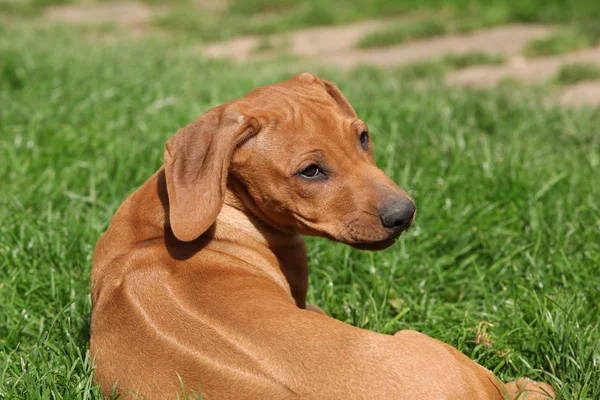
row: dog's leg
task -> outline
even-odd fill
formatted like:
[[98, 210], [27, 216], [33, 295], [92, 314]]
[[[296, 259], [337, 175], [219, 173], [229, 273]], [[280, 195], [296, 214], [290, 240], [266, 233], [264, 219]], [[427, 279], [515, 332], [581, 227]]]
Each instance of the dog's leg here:
[[519, 378], [518, 380], [509, 382], [505, 384], [505, 387], [512, 399], [516, 399], [541, 400], [549, 400], [554, 398], [556, 394], [553, 388], [549, 384], [543, 383], [539, 383], [528, 378]]
[[[421, 355], [429, 352], [429, 350], [435, 347], [442, 346], [451, 357], [455, 359], [458, 363], [478, 376], [482, 386], [494, 387], [498, 397], [492, 398], [502, 398], [506, 400], [526, 399], [531, 400], [550, 400], [554, 398], [555, 394], [554, 390], [550, 385], [543, 383], [538, 383], [527, 378], [521, 378], [503, 385], [499, 381], [490, 370], [474, 362], [454, 347], [415, 331], [408, 330], [404, 330], [396, 333], [394, 337], [398, 340], [412, 343], [412, 346], [421, 349]], [[476, 395], [475, 398], [491, 398], [481, 395]], [[456, 388], [460, 387], [460, 382], [455, 383]], [[468, 392], [468, 387], [463, 387], [464, 392]], [[440, 360], [439, 355], [437, 355], [437, 360]]]

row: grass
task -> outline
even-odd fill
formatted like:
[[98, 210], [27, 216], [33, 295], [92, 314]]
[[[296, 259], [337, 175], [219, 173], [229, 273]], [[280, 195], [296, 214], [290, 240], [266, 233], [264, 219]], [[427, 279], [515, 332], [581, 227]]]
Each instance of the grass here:
[[525, 54], [529, 56], [540, 56], [560, 54], [589, 47], [593, 44], [588, 35], [576, 30], [571, 30], [567, 31], [564, 31], [553, 34], [546, 38], [540, 39], [536, 39], [527, 44], [525, 51]]
[[476, 65], [497, 65], [505, 63], [506, 61], [505, 57], [501, 54], [488, 53], [484, 52], [469, 52], [471, 53], [459, 54], [449, 54], [444, 57], [443, 61], [454, 69], [465, 68]]
[[289, 39], [285, 38], [284, 39], [278, 38], [273, 38], [269, 36], [263, 36], [253, 50], [253, 52], [257, 54], [273, 52], [283, 53], [288, 50], [290, 46]]
[[0, 0], [0, 14], [12, 15], [29, 17], [38, 15], [46, 8], [50, 6], [69, 4], [74, 2], [71, 0]]
[[[498, 0], [368, 0], [333, 0], [325, 2], [320, 0], [231, 0], [224, 9], [202, 8], [195, 0], [141, 0], [152, 7], [159, 6], [163, 9], [154, 16], [153, 26], [196, 40], [210, 41], [227, 39], [237, 35], [250, 34], [266, 35], [291, 31], [312, 26], [344, 24], [371, 18], [382, 18], [419, 15], [420, 23], [428, 25], [424, 28], [416, 24], [393, 28], [388, 32], [380, 32], [377, 39], [364, 39], [369, 46], [386, 45], [437, 33], [454, 32], [467, 32], [490, 26], [514, 22], [534, 22], [577, 26], [590, 42], [596, 43], [600, 35], [600, 7], [597, 2], [586, 0], [524, 0], [520, 1]], [[0, 0], [0, 15], [19, 16], [38, 16], [49, 6], [58, 4], [79, 3], [83, 0]], [[86, 3], [107, 0], [91, 0]]]
[[497, 65], [505, 63], [505, 58], [500, 54], [496, 54], [481, 52], [472, 52], [463, 54], [448, 54], [440, 59], [434, 60], [427, 60], [418, 62], [401, 67], [397, 71], [399, 75], [404, 79], [413, 80], [436, 79], [441, 79], [449, 72], [459, 69], [477, 65]]
[[441, 36], [448, 34], [465, 33], [492, 26], [499, 25], [510, 22], [509, 16], [504, 8], [497, 7], [481, 8], [474, 12], [469, 10], [465, 13], [452, 10], [447, 10], [437, 13], [425, 18], [421, 18], [415, 17], [416, 21], [408, 22], [400, 22], [383, 29], [372, 32], [361, 38], [357, 44], [357, 48], [362, 48], [385, 47], [400, 44], [408, 41], [430, 37]]
[[600, 68], [598, 65], [586, 63], [578, 63], [574, 64], [568, 64], [561, 67], [557, 74], [556, 79], [558, 83], [567, 85], [576, 83], [587, 80], [596, 80], [600, 79]]
[[[391, 0], [351, 1], [337, 0], [325, 2], [317, 0], [306, 0], [299, 2], [288, 0], [232, 0], [228, 8], [220, 11], [201, 9], [191, 0], [170, 0], [173, 5], [168, 14], [156, 16], [154, 21], [156, 26], [197, 39], [208, 40], [222, 40], [238, 35], [250, 34], [267, 35], [281, 33], [316, 26], [345, 24], [371, 18], [389, 18], [405, 16], [415, 22], [403, 22], [402, 17], [397, 25], [366, 35], [357, 45], [362, 48], [383, 47], [421, 38], [453, 33], [465, 33], [488, 27], [511, 23], [540, 23], [565, 25], [565, 33], [554, 39], [560, 47], [560, 41], [572, 41], [561, 45], [567, 49], [577, 41], [578, 46], [590, 46], [600, 41], [600, 6], [589, 0], [576, 0], [567, 2], [562, 0], [526, 0], [517, 2], [505, 0], [486, 1], [482, 0], [407, 0], [399, 1]], [[531, 45], [543, 47], [544, 43]], [[66, 0], [42, 0], [49, 2]]]
[[[532, 89], [503, 89], [481, 92], [434, 85], [419, 89], [397, 72], [364, 69], [351, 72], [320, 71], [323, 76], [337, 83], [372, 130], [377, 163], [415, 198], [419, 209], [416, 225], [389, 250], [376, 253], [361, 252], [320, 239], [308, 238], [311, 271], [309, 298], [336, 318], [360, 327], [390, 334], [400, 329], [416, 329], [453, 345], [506, 380], [525, 375], [550, 382], [560, 391], [560, 399], [600, 399], [600, 203], [600, 185], [594, 184], [600, 174], [600, 111], [548, 108]], [[0, 229], [0, 399], [87, 399], [100, 397], [91, 379], [88, 345], [90, 315], [89, 277], [93, 247], [120, 203], [161, 165], [165, 140], [182, 126], [211, 107], [242, 95], [256, 86], [282, 80], [297, 72], [287, 64], [255, 64], [244, 66], [201, 59], [183, 43], [150, 41], [90, 44], [77, 33], [65, 29], [10, 26], [0, 26]], [[552, 11], [552, 3], [539, 12]]]
[[492, 1], [478, 0], [372, 0], [368, 1], [352, 0], [334, 0], [325, 2], [318, 0], [306, 0], [299, 2], [288, 0], [232, 0], [228, 9], [218, 12], [209, 12], [197, 8], [191, 0], [180, 0], [169, 14], [155, 18], [157, 26], [205, 40], [222, 40], [240, 34], [261, 34], [266, 35], [291, 31], [312, 26], [344, 24], [371, 18], [390, 18], [416, 14], [419, 21], [394, 27], [370, 35], [361, 42], [360, 47], [386, 46], [413, 39], [452, 32], [461, 33], [506, 23], [532, 22], [562, 24], [577, 24], [591, 40], [597, 36], [600, 24], [600, 6], [588, 0], [575, 0], [568, 2], [561, 0], [528, 0], [520, 1], [496, 0]]
[[444, 23], [436, 19], [427, 19], [423, 21], [413, 22], [392, 26], [386, 29], [376, 31], [368, 34], [361, 38], [357, 44], [357, 48], [363, 48], [384, 47], [398, 44], [417, 39], [443, 35], [449, 32]]

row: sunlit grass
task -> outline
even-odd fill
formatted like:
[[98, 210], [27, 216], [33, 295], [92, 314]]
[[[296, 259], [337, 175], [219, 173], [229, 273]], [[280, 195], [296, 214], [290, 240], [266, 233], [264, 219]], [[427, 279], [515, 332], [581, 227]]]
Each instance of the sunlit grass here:
[[540, 39], [536, 39], [527, 44], [525, 51], [525, 54], [529, 56], [534, 56], [555, 55], [569, 52], [589, 47], [593, 44], [587, 35], [575, 30], [568, 30], [564, 31], [558, 32], [546, 38]]
[[[455, 346], [505, 380], [525, 375], [548, 381], [560, 390], [564, 399], [596, 399], [600, 397], [600, 274], [600, 184], [600, 114], [593, 110], [568, 110], [547, 107], [534, 90], [514, 88], [482, 92], [432, 85], [421, 88], [398, 72], [367, 69], [352, 72], [321, 71], [324, 77], [336, 82], [371, 129], [378, 164], [417, 200], [417, 222], [391, 249], [376, 253], [362, 252], [320, 239], [308, 238], [310, 277], [309, 299], [338, 319], [363, 328], [391, 334], [400, 329], [416, 329]], [[115, 43], [89, 42], [65, 30], [0, 27], [0, 310], [0, 398], [98, 398], [98, 391], [91, 381], [88, 342], [90, 316], [89, 277], [93, 247], [121, 202], [161, 166], [165, 139], [211, 107], [239, 97], [255, 87], [285, 79], [298, 71], [286, 64], [255, 64], [244, 66], [206, 60], [181, 43], [144, 41]], [[480, 326], [487, 326], [485, 343], [478, 338]]]
[[397, 68], [397, 72], [403, 79], [416, 80], [434, 79], [438, 80], [442, 78], [448, 73], [455, 70], [472, 66], [481, 65], [496, 65], [503, 64], [506, 60], [502, 55], [482, 52], [472, 52], [461, 54], [448, 54], [438, 59], [420, 61]]
[[590, 80], [596, 80], [600, 79], [600, 66], [595, 64], [583, 63], [577, 63], [573, 64], [568, 64], [561, 67], [556, 76], [556, 81], [561, 84], [573, 84], [581, 81]]

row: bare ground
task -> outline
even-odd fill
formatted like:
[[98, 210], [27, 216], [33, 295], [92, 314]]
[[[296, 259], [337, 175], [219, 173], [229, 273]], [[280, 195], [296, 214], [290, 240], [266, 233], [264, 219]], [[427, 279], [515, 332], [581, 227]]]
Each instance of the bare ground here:
[[[270, 43], [276, 46], [283, 44], [287, 46], [286, 50], [291, 54], [320, 65], [331, 65], [347, 69], [362, 65], [381, 67], [393, 67], [431, 59], [438, 59], [447, 54], [464, 54], [474, 52], [485, 52], [504, 55], [509, 61], [503, 65], [470, 67], [449, 74], [445, 79], [449, 84], [487, 88], [495, 86], [504, 79], [513, 78], [526, 83], [539, 83], [549, 80], [555, 75], [562, 65], [582, 62], [600, 65], [600, 47], [593, 48], [558, 56], [527, 59], [521, 55], [526, 44], [530, 41], [548, 36], [552, 31], [550, 27], [535, 25], [510, 25], [464, 34], [425, 39], [386, 48], [356, 49], [356, 43], [367, 33], [389, 26], [398, 21], [381, 21], [375, 20], [344, 26], [320, 28], [313, 28], [284, 35], [277, 35], [269, 38]], [[277, 52], [258, 53], [256, 49], [260, 46], [260, 37], [243, 37], [226, 42], [210, 44], [203, 49], [209, 57], [228, 58], [241, 62], [269, 58]], [[600, 82], [583, 82], [566, 88], [559, 94], [559, 100], [562, 104], [585, 105], [600, 105]]]
[[[319, 58], [329, 54], [336, 54], [352, 52], [357, 41], [368, 33], [389, 26], [390, 22], [373, 20], [344, 26], [312, 28], [287, 34], [275, 35], [268, 38], [270, 42], [276, 45], [285, 43], [286, 49], [294, 55], [302, 57], [314, 57]], [[250, 61], [262, 56], [257, 54], [256, 50], [264, 39], [254, 36], [236, 38], [225, 42], [209, 44], [204, 47], [204, 51], [209, 57], [222, 58], [229, 58], [241, 62]]]
[[559, 70], [562, 65], [577, 63], [590, 63], [600, 65], [600, 46], [579, 51], [551, 57], [542, 57], [527, 59], [521, 57], [512, 59], [508, 64], [495, 66], [480, 66], [472, 67], [457, 71], [447, 77], [447, 83], [484, 87], [489, 87], [497, 85], [503, 79], [514, 77], [528, 83], [540, 83], [551, 78]]
[[213, 11], [222, 11], [228, 8], [229, 2], [228, 0], [195, 0], [195, 4], [199, 7], [206, 10]]
[[111, 23], [116, 23], [119, 27], [128, 29], [138, 33], [144, 29], [149, 23], [153, 15], [150, 9], [143, 4], [134, 2], [113, 2], [109, 3], [100, 3], [77, 5], [75, 4], [49, 7], [43, 16], [48, 20], [76, 25]]
[[[504, 79], [513, 78], [526, 83], [538, 83], [549, 80], [564, 64], [585, 62], [600, 65], [600, 46], [554, 57], [524, 58], [521, 54], [524, 47], [530, 41], [548, 36], [553, 29], [545, 26], [515, 24], [483, 30], [467, 34], [447, 35], [384, 48], [358, 49], [355, 44], [367, 34], [407, 20], [403, 18], [394, 20], [373, 20], [342, 26], [313, 28], [264, 38], [254, 36], [237, 38], [224, 42], [208, 44], [201, 49], [207, 56], [215, 58], [229, 58], [239, 62], [247, 62], [259, 59], [268, 59], [281, 53], [281, 49], [310, 63], [348, 69], [362, 65], [388, 68], [433, 59], [438, 59], [447, 54], [464, 54], [474, 52], [485, 52], [504, 55], [509, 61], [503, 65], [470, 67], [450, 73], [446, 78], [447, 84], [487, 88], [495, 86]], [[91, 4], [57, 6], [48, 8], [44, 16], [48, 20], [80, 25], [107, 23], [115, 23], [120, 27], [140, 35], [144, 33], [157, 9], [135, 2], [110, 2]], [[600, 105], [600, 82], [580, 82], [565, 88], [559, 95], [559, 100], [562, 104], [585, 105]], [[226, 2], [219, 0], [196, 0], [197, 6], [210, 10], [221, 10], [226, 6]], [[267, 40], [266, 51], [258, 51]]]
[[[274, 43], [287, 41], [290, 53], [297, 56], [308, 58], [315, 62], [327, 65], [333, 65], [347, 69], [362, 65], [368, 65], [380, 67], [391, 67], [439, 57], [449, 53], [459, 54], [477, 51], [490, 51], [510, 56], [517, 54], [529, 40], [540, 38], [549, 35], [550, 29], [542, 26], [522, 25], [511, 25], [463, 35], [452, 35], [416, 41], [401, 45], [382, 48], [364, 49], [356, 49], [356, 43], [366, 34], [394, 24], [392, 21], [379, 21], [375, 20], [344, 26], [306, 29], [287, 35], [277, 35], [269, 38]], [[247, 61], [256, 58], [255, 50], [260, 44], [260, 37], [243, 37], [220, 43], [209, 44], [205, 48], [205, 53], [210, 57], [225, 57], [240, 61]]]
[[565, 88], [560, 95], [559, 100], [562, 105], [586, 106], [596, 106], [600, 104], [600, 81], [583, 81]]
[[462, 35], [450, 35], [434, 38], [415, 41], [403, 45], [384, 48], [378, 48], [361, 50], [353, 48], [344, 53], [324, 55], [321, 61], [330, 64], [334, 64], [348, 69], [357, 65], [369, 65], [381, 67], [390, 67], [408, 64], [429, 59], [436, 59], [450, 53], [455, 54], [463, 54], [473, 52], [490, 52], [511, 56], [518, 54], [526, 43], [530, 40], [546, 36], [551, 32], [548, 28], [540, 26], [511, 25]]

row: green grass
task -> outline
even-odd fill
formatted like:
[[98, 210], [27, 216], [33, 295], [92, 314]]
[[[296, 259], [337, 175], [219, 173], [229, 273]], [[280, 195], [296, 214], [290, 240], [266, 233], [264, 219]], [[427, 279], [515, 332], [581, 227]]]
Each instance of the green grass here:
[[425, 19], [427, 20], [401, 24], [390, 27], [386, 29], [376, 31], [368, 34], [359, 40], [357, 47], [361, 48], [384, 47], [399, 44], [407, 41], [434, 36], [440, 36], [448, 33], [448, 29], [444, 23], [436, 19]]
[[507, 21], [527, 22], [562, 23], [574, 21], [591, 20], [600, 20], [600, 6], [588, 0], [574, 0], [569, 2], [562, 0], [525, 0], [521, 1], [497, 0], [390, 0], [371, 0], [367, 1], [353, 0], [335, 0], [324, 2], [317, 0], [306, 0], [299, 2], [291, 0], [233, 0], [229, 8], [230, 12], [247, 16], [253, 16], [258, 14], [293, 11], [307, 15], [312, 14], [326, 14], [333, 23], [338, 23], [368, 18], [393, 16], [418, 11], [433, 11], [437, 13], [441, 11], [458, 16], [468, 14], [474, 17], [473, 22], [479, 24], [489, 19], [495, 19], [502, 14]]
[[578, 63], [574, 64], [568, 64], [561, 67], [558, 72], [556, 77], [556, 81], [561, 84], [572, 84], [587, 80], [596, 80], [600, 79], [600, 66], [595, 64], [583, 63]]
[[442, 36], [447, 34], [466, 33], [492, 26], [499, 25], [511, 22], [510, 17], [505, 8], [499, 7], [489, 7], [485, 8], [479, 8], [475, 11], [465, 11], [447, 10], [437, 13], [425, 18], [414, 17], [415, 21], [409, 22], [400, 22], [384, 29], [372, 32], [364, 36], [357, 44], [357, 48], [367, 48], [391, 46], [418, 39], [437, 36]]
[[[328, 1], [316, 0], [231, 0], [224, 10], [202, 8], [193, 0], [142, 0], [150, 6], [159, 6], [163, 9], [155, 17], [153, 23], [156, 27], [196, 40], [221, 40], [244, 34], [270, 34], [286, 32], [313, 26], [343, 24], [373, 18], [390, 18], [409, 15], [411, 19], [416, 14], [428, 28], [421, 28], [416, 25], [381, 33], [386, 39], [380, 39], [386, 46], [391, 40], [396, 42], [439, 32], [467, 32], [490, 26], [514, 22], [535, 22], [577, 26], [590, 41], [596, 43], [600, 35], [600, 3], [588, 0], [523, 0], [519, 1], [503, 0], [335, 0]], [[0, 15], [19, 16], [38, 16], [49, 6], [58, 4], [99, 2], [109, 0], [0, 0]]]
[[257, 54], [266, 53], [274, 53], [283, 54], [289, 49], [290, 45], [289, 41], [286, 37], [285, 39], [275, 38], [268, 36], [263, 36], [253, 50], [253, 52]]
[[[562, 0], [526, 0], [520, 1], [498, 0], [489, 1], [483, 0], [372, 0], [368, 1], [354, 0], [334, 0], [325, 2], [318, 0], [293, 1], [289, 0], [232, 0], [228, 8], [221, 11], [212, 11], [198, 8], [192, 0], [169, 0], [172, 5], [171, 12], [155, 17], [155, 24], [159, 27], [201, 40], [223, 40], [237, 35], [252, 34], [266, 35], [286, 32], [314, 26], [344, 24], [371, 18], [390, 18], [407, 15], [417, 20], [413, 23], [405, 23], [368, 35], [360, 42], [359, 47], [387, 46], [419, 38], [450, 33], [463, 33], [506, 23], [532, 22], [576, 25], [583, 36], [594, 44], [600, 39], [600, 5], [588, 0], [574, 0], [569, 2]], [[48, 2], [65, 0], [38, 0]], [[151, 4], [155, 2], [146, 0]]]
[[37, 16], [46, 8], [50, 6], [74, 3], [74, 0], [0, 0], [0, 14], [23, 16]]
[[[376, 253], [361, 252], [320, 239], [308, 239], [311, 270], [309, 299], [337, 318], [357, 326], [387, 333], [411, 327], [453, 345], [506, 380], [523, 375], [548, 381], [560, 390], [562, 399], [600, 399], [600, 274], [600, 184], [600, 113], [596, 110], [567, 110], [545, 106], [540, 96], [529, 88], [480, 92], [433, 85], [420, 89], [396, 72], [364, 69], [349, 73], [322, 70], [321, 74], [337, 83], [372, 130], [377, 163], [417, 200], [417, 222], [391, 249]], [[46, 30], [0, 26], [0, 285], [0, 399], [86, 399], [99, 397], [91, 381], [88, 345], [90, 314], [89, 277], [93, 247], [122, 200], [161, 166], [165, 139], [209, 108], [239, 96], [257, 86], [285, 79], [297, 71], [288, 64], [255, 64], [244, 66], [201, 59], [195, 51], [182, 43], [145, 41], [116, 43], [86, 42], [79, 34], [60, 29]], [[485, 343], [478, 339], [478, 326], [489, 326]]]
[[588, 47], [594, 44], [586, 34], [576, 30], [569, 30], [556, 33], [546, 38], [540, 39], [536, 39], [527, 44], [525, 51], [525, 54], [529, 56], [539, 56], [560, 54], [577, 50]]
[[501, 54], [488, 53], [484, 52], [469, 52], [471, 53], [459, 54], [449, 54], [443, 58], [443, 61], [454, 69], [465, 68], [476, 65], [499, 65], [505, 63], [506, 61], [505, 57]]
[[398, 68], [397, 72], [402, 79], [415, 80], [434, 79], [438, 80], [444, 77], [449, 72], [459, 69], [477, 65], [496, 65], [503, 64], [506, 60], [502, 55], [482, 52], [471, 52], [463, 54], [448, 54], [440, 59], [435, 60], [427, 60], [414, 63]]
[[386, 46], [417, 38], [448, 33], [462, 33], [497, 25], [515, 22], [533, 22], [578, 25], [591, 42], [600, 34], [600, 5], [588, 0], [574, 0], [569, 2], [562, 0], [526, 0], [520, 1], [498, 0], [372, 0], [368, 1], [354, 0], [334, 0], [330, 1], [312, 0], [297, 1], [287, 0], [233, 0], [226, 10], [219, 12], [201, 10], [190, 0], [177, 0], [177, 3], [167, 15], [156, 17], [155, 22], [157, 26], [202, 40], [223, 40], [237, 35], [252, 34], [266, 35], [292, 31], [313, 26], [345, 24], [371, 18], [390, 18], [407, 15], [416, 16], [417, 22], [394, 27], [368, 36], [361, 42], [360, 47]]

